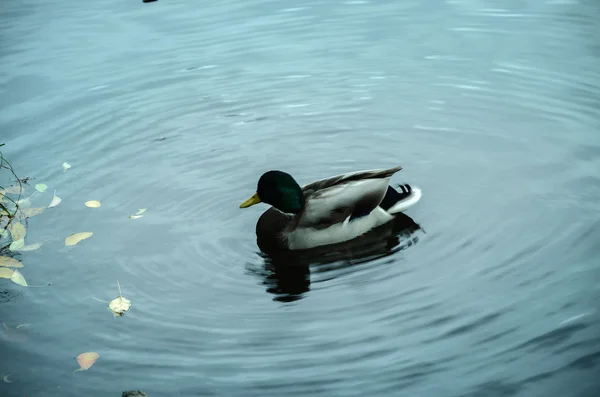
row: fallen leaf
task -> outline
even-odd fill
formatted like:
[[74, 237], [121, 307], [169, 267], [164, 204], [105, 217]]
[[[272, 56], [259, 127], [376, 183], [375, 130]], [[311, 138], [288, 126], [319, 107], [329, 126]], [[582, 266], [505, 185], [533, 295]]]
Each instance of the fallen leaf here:
[[65, 162], [63, 162], [62, 165], [63, 171], [65, 171], [71, 168], [71, 165], [69, 163]]
[[15, 328], [15, 329], [19, 330], [17, 329], [28, 327], [32, 325], [28, 323], [24, 324], [18, 324]]
[[123, 297], [121, 291], [119, 282], [117, 281], [118, 286], [120, 295], [116, 298], [109, 302], [109, 309], [113, 312], [115, 316], [121, 316], [127, 311], [128, 311], [131, 306], [131, 301]]
[[47, 189], [47, 185], [45, 184], [36, 184], [35, 187], [36, 190], [40, 192], [45, 192]]
[[88, 238], [92, 236], [94, 234], [91, 232], [82, 232], [78, 233], [72, 234], [65, 239], [65, 245], [67, 246], [71, 246], [75, 245], [81, 241]]
[[15, 240], [10, 244], [9, 249], [12, 253], [12, 251], [16, 251], [24, 247], [25, 245], [24, 239], [19, 239], [21, 240]]
[[87, 352], [81, 354], [77, 356], [77, 361], [80, 367], [77, 371], [83, 371], [87, 370], [91, 367], [92, 367], [99, 357], [99, 354], [95, 352]]
[[143, 217], [142, 215], [130, 215], [129, 218], [132, 219], [137, 219]]
[[25, 218], [27, 218], [35, 216], [40, 214], [47, 208], [41, 207], [36, 207], [32, 208], [28, 208], [22, 209], [20, 211]]
[[42, 245], [42, 243], [37, 243], [33, 244], [27, 245], [17, 249], [14, 250], [16, 251], [22, 251], [20, 252], [33, 251], [39, 249]]
[[139, 209], [137, 213], [134, 215], [140, 215], [144, 213], [144, 211], [145, 213], [147, 209], [143, 208], [144, 209]]
[[7, 374], [9, 375], [6, 375], [2, 378], [5, 383], [11, 383], [13, 382], [9, 380], [9, 376], [12, 374]]
[[56, 196], [56, 192], [55, 190], [53, 198], [49, 205], [48, 204], [48, 208], [51, 208], [56, 206], [59, 205], [62, 200], [60, 197]]
[[88, 207], [93, 208], [97, 208], [101, 206], [101, 203], [99, 201], [93, 200], [92, 200], [85, 202], [85, 204]]
[[8, 237], [9, 232], [8, 231], [4, 229], [0, 229], [0, 237], [4, 238]]
[[26, 287], [28, 286], [26, 281], [22, 274], [17, 270], [15, 269], [11, 277], [11, 281], [19, 285]]
[[4, 267], [0, 267], [0, 278], [5, 278], [10, 279], [12, 276], [14, 272], [14, 270], [9, 268]]
[[0, 267], [8, 267], [21, 268], [25, 266], [19, 261], [13, 258], [5, 256], [0, 256]]
[[27, 233], [26, 229], [24, 225], [18, 222], [15, 222], [11, 224], [10, 228], [10, 232], [13, 239], [14, 240], [20, 240], [25, 238]]

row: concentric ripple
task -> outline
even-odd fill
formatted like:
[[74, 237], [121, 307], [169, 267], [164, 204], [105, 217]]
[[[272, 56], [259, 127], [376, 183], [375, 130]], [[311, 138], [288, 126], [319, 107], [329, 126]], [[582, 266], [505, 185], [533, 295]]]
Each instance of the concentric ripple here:
[[[23, 272], [32, 286], [52, 283], [52, 287], [21, 290], [0, 283], [3, 328], [0, 372], [14, 382], [0, 386], [1, 396], [117, 396], [122, 390], [141, 389], [152, 395], [253, 397], [280, 396], [587, 396], [598, 387], [600, 259], [599, 241], [600, 93], [598, 5], [589, 1], [490, 2], [484, 1], [413, 2], [341, 1], [153, 2], [8, 0], [0, 11], [0, 142], [19, 173], [49, 185], [64, 201], [28, 222], [28, 238], [45, 242], [42, 251], [22, 253]], [[392, 181], [422, 187], [424, 198], [406, 213], [411, 229], [357, 249], [328, 252], [319, 259], [274, 260], [258, 253], [254, 225], [266, 205], [241, 210], [238, 205], [254, 192], [259, 175], [274, 167], [292, 173], [301, 184], [349, 170], [403, 165]], [[103, 303], [118, 296], [117, 280], [133, 307], [121, 318], [113, 318]], [[77, 366], [74, 356], [96, 350], [101, 357], [89, 371], [71, 374]], [[78, 231], [94, 231], [94, 236], [74, 247], [64, 247], [64, 237]], [[37, 206], [47, 205], [52, 196], [37, 194], [33, 199]], [[82, 204], [91, 198], [103, 204], [93, 211]], [[148, 208], [141, 219], [129, 219], [139, 208]], [[73, 166], [65, 173], [59, 165], [66, 160]]]

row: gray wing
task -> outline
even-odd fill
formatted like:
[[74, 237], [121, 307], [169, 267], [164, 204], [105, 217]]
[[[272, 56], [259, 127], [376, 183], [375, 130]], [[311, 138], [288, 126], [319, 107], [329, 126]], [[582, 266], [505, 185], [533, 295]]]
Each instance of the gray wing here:
[[389, 179], [394, 174], [402, 169], [401, 165], [393, 168], [383, 169], [377, 169], [365, 170], [338, 175], [315, 181], [303, 186], [302, 189], [306, 194], [311, 194], [318, 191], [344, 182], [368, 179], [384, 178]]
[[396, 167], [389, 169], [379, 169], [362, 171], [340, 175], [313, 182], [303, 187], [306, 199], [306, 207], [299, 221], [299, 225], [305, 227], [325, 228], [344, 221], [349, 217], [357, 217], [367, 215], [380, 204], [386, 194], [390, 177], [402, 167]]

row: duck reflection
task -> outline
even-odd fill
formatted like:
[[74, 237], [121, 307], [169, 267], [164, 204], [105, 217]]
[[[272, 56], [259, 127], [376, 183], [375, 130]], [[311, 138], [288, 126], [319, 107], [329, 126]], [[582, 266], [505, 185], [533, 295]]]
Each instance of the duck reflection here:
[[305, 293], [310, 290], [311, 280], [311, 272], [317, 273], [355, 266], [379, 258], [387, 256], [404, 249], [418, 242], [418, 236], [414, 233], [422, 229], [413, 219], [401, 212], [393, 221], [352, 240], [342, 243], [300, 251], [287, 251], [264, 253], [259, 254], [264, 258], [263, 268], [257, 273], [260, 273], [267, 292], [275, 295], [274, 300], [278, 301], [289, 302], [302, 299]]

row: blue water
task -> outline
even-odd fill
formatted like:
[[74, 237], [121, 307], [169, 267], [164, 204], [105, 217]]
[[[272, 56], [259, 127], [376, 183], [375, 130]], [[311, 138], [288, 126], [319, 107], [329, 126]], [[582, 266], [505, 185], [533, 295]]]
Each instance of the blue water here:
[[[63, 203], [27, 220], [28, 243], [44, 242], [40, 250], [18, 254], [28, 284], [52, 286], [27, 289], [0, 278], [0, 318], [6, 325], [0, 339], [0, 374], [13, 383], [0, 382], [2, 397], [119, 396], [122, 390], [140, 389], [152, 396], [303, 396], [595, 397], [600, 395], [600, 244], [600, 4], [593, 0], [337, 1], [141, 1], [3, 0], [0, 11], [0, 142], [19, 175], [49, 186], [32, 198], [32, 207], [47, 206], [55, 189]], [[238, 205], [253, 193], [259, 176], [268, 169], [287, 170], [302, 184], [338, 173], [403, 165], [393, 182], [418, 185], [424, 198], [405, 213], [423, 229], [402, 237], [390, 252], [365, 259], [349, 257], [325, 265], [313, 264], [299, 270], [273, 269], [257, 250], [253, 228], [265, 205], [239, 210]], [[122, 317], [115, 319], [98, 299], [109, 300], [118, 296], [116, 279], [134, 306]], [[75, 372], [77, 354], [95, 350], [101, 357], [87, 372]], [[95, 234], [75, 247], [64, 247], [64, 237], [85, 230]], [[86, 200], [101, 200], [100, 209], [85, 208]], [[148, 208], [142, 219], [128, 219], [140, 208]], [[73, 166], [65, 173], [60, 166], [65, 160]]]

